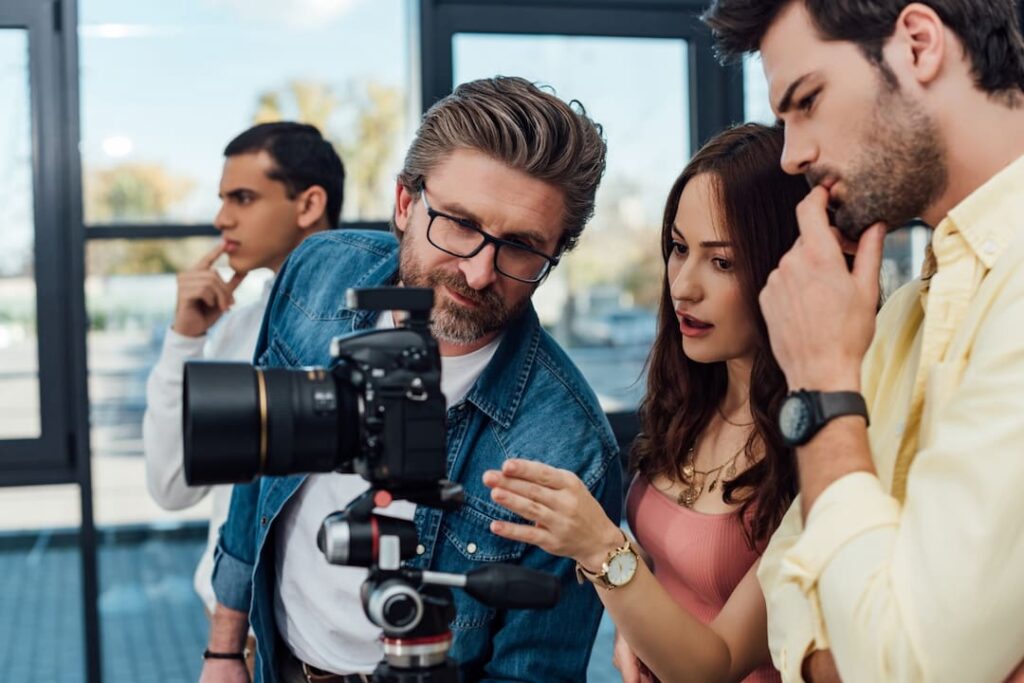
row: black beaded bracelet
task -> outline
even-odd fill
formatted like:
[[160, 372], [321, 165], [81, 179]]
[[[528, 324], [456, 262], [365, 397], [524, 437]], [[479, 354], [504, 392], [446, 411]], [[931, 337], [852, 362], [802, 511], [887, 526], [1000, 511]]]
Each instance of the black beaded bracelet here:
[[203, 652], [203, 659], [227, 659], [244, 661], [246, 656], [245, 652], [213, 652], [208, 649]]

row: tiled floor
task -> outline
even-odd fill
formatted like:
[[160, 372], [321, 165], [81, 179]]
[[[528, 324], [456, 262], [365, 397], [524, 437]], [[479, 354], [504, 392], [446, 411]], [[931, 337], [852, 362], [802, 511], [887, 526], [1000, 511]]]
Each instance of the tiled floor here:
[[[197, 680], [207, 631], [207, 620], [191, 586], [192, 571], [204, 546], [205, 530], [195, 525], [176, 530], [151, 533], [140, 530], [103, 531], [100, 555], [100, 605], [104, 683], [192, 683]], [[81, 617], [80, 556], [72, 534], [44, 532], [34, 535], [0, 535], [0, 681], [7, 683], [83, 683], [84, 650]], [[605, 619], [600, 630], [588, 674], [590, 683], [609, 683], [621, 680], [611, 665], [612, 625]]]

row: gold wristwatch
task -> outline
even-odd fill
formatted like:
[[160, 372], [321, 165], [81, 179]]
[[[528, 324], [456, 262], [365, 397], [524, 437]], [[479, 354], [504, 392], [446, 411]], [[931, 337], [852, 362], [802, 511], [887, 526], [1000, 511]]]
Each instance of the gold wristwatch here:
[[577, 580], [581, 585], [586, 579], [597, 586], [609, 590], [624, 586], [632, 580], [636, 573], [640, 559], [631, 546], [628, 537], [623, 533], [624, 542], [622, 546], [612, 550], [603, 564], [599, 573], [590, 572], [577, 561], [576, 570]]

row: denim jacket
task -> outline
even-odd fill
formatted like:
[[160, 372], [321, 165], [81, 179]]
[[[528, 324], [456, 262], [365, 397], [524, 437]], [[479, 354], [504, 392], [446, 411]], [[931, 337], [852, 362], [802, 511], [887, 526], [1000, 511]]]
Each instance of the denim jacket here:
[[[447, 409], [447, 440], [449, 478], [464, 485], [466, 503], [450, 513], [418, 506], [414, 520], [425, 552], [408, 564], [437, 571], [465, 572], [488, 562], [515, 563], [560, 576], [562, 592], [558, 605], [550, 610], [497, 610], [483, 605], [455, 589], [456, 618], [451, 625], [454, 641], [450, 654], [459, 663], [464, 681], [583, 681], [602, 608], [592, 586], [576, 584], [573, 561], [552, 556], [536, 547], [498, 537], [488, 530], [491, 520], [522, 520], [493, 502], [481, 478], [486, 469], [498, 469], [505, 459], [516, 457], [543, 461], [576, 472], [615, 523], [620, 519], [622, 489], [616, 442], [595, 396], [573, 363], [540, 325], [532, 306], [508, 326], [495, 354], [463, 401]], [[344, 230], [321, 233], [307, 239], [292, 253], [276, 280], [256, 350], [257, 366], [290, 367], [330, 364], [329, 345], [331, 338], [374, 326], [376, 313], [346, 309], [343, 302], [345, 288], [393, 285], [397, 278], [398, 242], [386, 232]], [[275, 681], [279, 642], [274, 621], [274, 521], [306, 477], [263, 477], [234, 489], [228, 519], [221, 528], [213, 582], [219, 603], [248, 614], [258, 640], [256, 681]]]

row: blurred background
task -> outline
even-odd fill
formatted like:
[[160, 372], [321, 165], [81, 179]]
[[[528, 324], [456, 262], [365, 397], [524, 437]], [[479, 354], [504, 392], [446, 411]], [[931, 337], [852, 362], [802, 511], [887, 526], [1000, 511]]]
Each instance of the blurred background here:
[[[697, 18], [706, 3], [684, 0], [211, 0], [4, 0], [0, 5], [0, 298], [0, 679], [7, 681], [192, 681], [198, 675], [208, 622], [191, 586], [191, 573], [204, 544], [207, 505], [172, 514], [152, 504], [145, 489], [141, 437], [145, 382], [173, 313], [176, 271], [191, 264], [217, 241], [212, 226], [224, 146], [235, 134], [255, 123], [285, 118], [315, 123], [335, 145], [349, 171], [343, 219], [348, 227], [387, 228], [396, 172], [423, 110], [461, 81], [499, 74], [520, 76], [549, 85], [560, 98], [579, 100], [604, 128], [609, 147], [608, 170], [598, 195], [597, 212], [578, 247], [540, 288], [534, 299], [541, 318], [591, 381], [624, 446], [633, 438], [662, 275], [658, 241], [664, 198], [694, 149], [718, 129], [741, 120], [773, 121], [759, 62], [724, 68], [713, 60], [709, 36]], [[916, 226], [889, 236], [883, 275], [887, 291], [915, 276], [927, 245], [928, 229]], [[605, 623], [591, 665], [591, 681], [618, 680], [610, 664], [610, 626]], [[256, 298], [270, 272], [245, 280], [238, 302]]]

